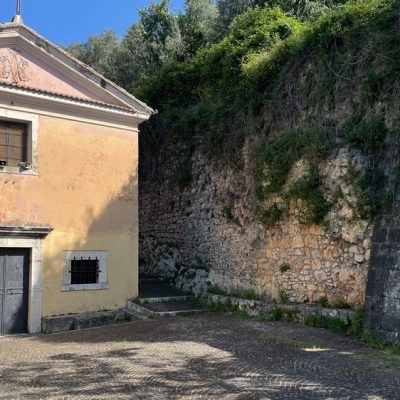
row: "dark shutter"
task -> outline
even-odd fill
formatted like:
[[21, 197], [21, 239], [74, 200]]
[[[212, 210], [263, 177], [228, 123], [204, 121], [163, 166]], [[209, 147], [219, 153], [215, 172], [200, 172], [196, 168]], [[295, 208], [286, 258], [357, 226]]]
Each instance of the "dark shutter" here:
[[27, 124], [4, 121], [0, 121], [0, 161], [7, 161], [7, 166], [18, 166], [20, 162], [27, 162]]

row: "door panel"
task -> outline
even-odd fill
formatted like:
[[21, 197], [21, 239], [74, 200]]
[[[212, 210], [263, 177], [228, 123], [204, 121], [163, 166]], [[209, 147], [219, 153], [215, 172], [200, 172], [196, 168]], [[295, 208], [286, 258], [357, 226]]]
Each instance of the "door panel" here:
[[4, 295], [0, 288], [0, 334], [3, 334], [4, 328], [3, 329], [4, 324], [3, 323], [3, 318], [4, 300]]
[[1, 332], [4, 334], [9, 334], [22, 333], [27, 331], [28, 306], [29, 264], [29, 259], [30, 253], [28, 249], [3, 249], [0, 253], [0, 275], [2, 273], [3, 280], [0, 289], [0, 293], [3, 293], [3, 302], [0, 313], [3, 321]]
[[4, 322], [3, 324], [4, 316], [4, 307], [5, 299], [4, 301], [5, 293], [5, 286], [4, 282], [5, 270], [5, 254], [4, 250], [0, 248], [0, 334], [4, 333]]

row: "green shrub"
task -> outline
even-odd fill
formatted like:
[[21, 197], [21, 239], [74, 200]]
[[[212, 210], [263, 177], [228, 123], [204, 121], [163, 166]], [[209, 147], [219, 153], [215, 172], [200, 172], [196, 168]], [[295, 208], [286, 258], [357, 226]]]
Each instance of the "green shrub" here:
[[346, 140], [354, 147], [360, 150], [367, 156], [371, 156], [376, 153], [377, 149], [381, 149], [383, 147], [388, 131], [384, 121], [381, 116], [371, 115], [357, 123], [352, 121], [345, 128], [344, 135]]
[[279, 207], [277, 203], [273, 203], [270, 207], [264, 207], [262, 208], [260, 207], [258, 212], [260, 221], [263, 225], [267, 229], [273, 226], [279, 221], [281, 220], [283, 214], [283, 210]]
[[272, 321], [279, 321], [284, 320], [290, 322], [291, 322], [295, 321], [298, 313], [298, 312], [299, 311], [286, 309], [278, 307], [274, 309], [273, 309], [271, 313], [269, 314], [268, 319]]
[[[365, 219], [369, 219], [381, 214], [390, 203], [390, 186], [385, 176], [384, 170], [387, 166], [385, 164], [389, 151], [389, 146], [397, 147], [399, 142], [398, 133], [395, 131], [389, 131], [382, 116], [378, 115], [369, 115], [360, 121], [352, 121], [346, 125], [344, 133], [345, 140], [354, 148], [358, 150], [363, 154], [366, 164], [365, 168], [360, 172], [354, 174], [353, 181], [357, 196], [357, 209], [359, 216]], [[398, 170], [397, 166], [393, 166], [393, 172], [398, 176]], [[390, 144], [387, 143], [388, 139]]]
[[[237, 109], [246, 107], [248, 100], [248, 83], [242, 74], [242, 64], [253, 53], [268, 50], [278, 42], [284, 40], [292, 34], [300, 29], [301, 25], [296, 19], [286, 16], [280, 9], [261, 8], [255, 7], [237, 18], [232, 25], [229, 34], [221, 42], [200, 51], [187, 63], [176, 63], [162, 69], [158, 74], [137, 84], [135, 94], [160, 111], [159, 115], [152, 118], [153, 122], [147, 123], [144, 127], [144, 131], [151, 130], [151, 138], [162, 133], [167, 125], [175, 140], [179, 142], [187, 149], [191, 149], [196, 132], [202, 136], [200, 143], [206, 154], [226, 158], [236, 164], [235, 150], [240, 150], [243, 143], [243, 133], [241, 129], [231, 130], [231, 124], [237, 113]], [[152, 143], [158, 143], [153, 138]]]
[[299, 130], [266, 138], [263, 144], [258, 148], [256, 156], [257, 161], [258, 183], [258, 192], [262, 200], [267, 198], [271, 194], [276, 194], [281, 192], [295, 163], [304, 158], [313, 165], [326, 159], [331, 153], [334, 148], [334, 137], [326, 131], [311, 129], [309, 130]]
[[364, 332], [363, 326], [364, 316], [364, 312], [362, 307], [357, 307], [354, 312], [349, 330], [349, 334], [354, 337], [360, 339], [362, 338]]
[[300, 199], [305, 202], [305, 206], [300, 216], [301, 222], [308, 225], [317, 224], [317, 225], [321, 224], [331, 208], [331, 204], [326, 200], [321, 188], [321, 177], [316, 169], [312, 169], [308, 174], [295, 182], [288, 190], [288, 197], [291, 199]]
[[314, 327], [323, 328], [327, 329], [335, 333], [347, 333], [348, 328], [347, 324], [337, 317], [335, 318], [331, 318], [324, 316], [318, 316], [312, 315], [307, 318], [305, 322], [306, 324]]
[[[284, 209], [288, 209], [291, 201], [299, 199], [304, 200], [305, 206], [301, 221], [308, 224], [321, 224], [331, 207], [330, 203], [326, 200], [321, 188], [322, 184], [320, 174], [315, 166], [327, 158], [335, 147], [333, 136], [327, 132], [313, 129], [309, 131], [300, 130], [267, 138], [258, 150], [256, 155], [257, 163], [256, 181], [258, 198], [260, 202], [267, 200], [272, 196], [277, 196], [285, 202], [279, 206], [275, 203], [268, 207], [261, 208], [261, 221], [268, 227], [276, 223], [281, 218]], [[295, 163], [303, 158], [310, 167], [308, 173], [287, 187], [289, 175]]]

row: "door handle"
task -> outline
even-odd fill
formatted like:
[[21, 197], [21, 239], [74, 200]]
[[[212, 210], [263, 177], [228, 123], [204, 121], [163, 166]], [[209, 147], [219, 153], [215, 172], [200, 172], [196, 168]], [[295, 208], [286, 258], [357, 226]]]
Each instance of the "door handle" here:
[[7, 294], [13, 295], [13, 289], [7, 289]]

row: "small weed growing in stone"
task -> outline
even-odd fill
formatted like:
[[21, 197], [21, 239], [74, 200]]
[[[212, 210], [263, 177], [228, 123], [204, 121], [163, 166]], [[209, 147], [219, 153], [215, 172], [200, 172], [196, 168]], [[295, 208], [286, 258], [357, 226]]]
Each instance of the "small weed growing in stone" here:
[[77, 329], [77, 325], [75, 320], [72, 320], [69, 327], [69, 330], [72, 331]]
[[326, 296], [319, 298], [315, 303], [321, 307], [327, 308], [331, 306], [330, 305], [328, 300]]
[[267, 341], [272, 342], [278, 344], [285, 344], [295, 346], [301, 348], [323, 348], [324, 346], [322, 343], [311, 341], [304, 340], [296, 338], [281, 336], [274, 336], [266, 335], [262, 337]]
[[210, 294], [222, 295], [226, 295], [226, 292], [222, 289], [216, 285], [210, 285], [207, 290]]
[[185, 277], [186, 278], [190, 280], [193, 280], [196, 276], [196, 272], [193, 270], [186, 272]]
[[341, 309], [351, 309], [351, 307], [345, 300], [341, 299], [339, 299], [332, 303], [331, 306], [332, 308]]
[[281, 289], [279, 292], [279, 302], [282, 304], [288, 304], [289, 302], [289, 296], [287, 292], [285, 290]]
[[192, 266], [193, 269], [198, 270], [203, 270], [208, 272], [210, 271], [210, 267], [207, 261], [206, 261], [199, 257], [196, 257], [196, 261]]
[[230, 296], [245, 299], [252, 300], [256, 300], [260, 301], [262, 298], [261, 294], [256, 291], [253, 289], [236, 289], [229, 294]]
[[127, 322], [131, 322], [132, 320], [132, 316], [128, 314], [125, 314], [124, 317], [124, 321]]
[[290, 270], [291, 270], [291, 268], [289, 264], [288, 263], [284, 263], [280, 265], [279, 269], [282, 274]]
[[208, 293], [217, 295], [228, 296], [244, 299], [260, 301], [262, 300], [262, 295], [255, 290], [253, 289], [236, 289], [228, 293], [221, 288], [215, 285], [210, 285], [208, 288]]
[[231, 206], [225, 206], [223, 209], [223, 213], [228, 221], [232, 221], [234, 220], [234, 216], [233, 211]]

